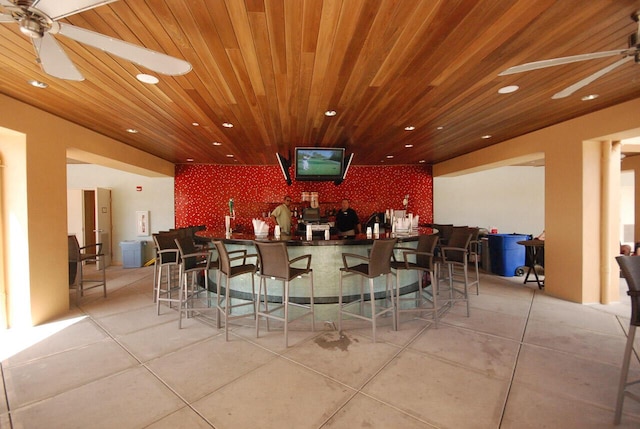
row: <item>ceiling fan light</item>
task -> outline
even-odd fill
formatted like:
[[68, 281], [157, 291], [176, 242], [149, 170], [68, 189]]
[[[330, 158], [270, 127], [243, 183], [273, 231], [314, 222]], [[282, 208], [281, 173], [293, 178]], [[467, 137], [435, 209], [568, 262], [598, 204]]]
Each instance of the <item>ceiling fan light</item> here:
[[42, 38], [44, 34], [44, 30], [42, 26], [39, 21], [31, 17], [26, 17], [20, 19], [19, 23], [20, 27], [20, 31], [25, 35], [29, 37], [34, 39], [38, 39]]

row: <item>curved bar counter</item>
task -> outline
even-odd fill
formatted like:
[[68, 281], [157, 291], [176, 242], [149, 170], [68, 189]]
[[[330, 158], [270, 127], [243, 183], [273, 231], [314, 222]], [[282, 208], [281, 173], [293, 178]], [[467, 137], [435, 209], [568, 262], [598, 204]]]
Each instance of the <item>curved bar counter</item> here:
[[[279, 241], [286, 241], [290, 260], [304, 254], [312, 254], [311, 266], [314, 274], [314, 300], [316, 304], [329, 304], [338, 302], [340, 270], [343, 266], [342, 253], [350, 253], [366, 256], [375, 239], [367, 238], [365, 234], [359, 234], [353, 238], [345, 239], [334, 235], [329, 240], [319, 239], [307, 240], [300, 236], [281, 236]], [[200, 241], [222, 240], [229, 251], [238, 250], [246, 250], [248, 254], [256, 255], [256, 251], [253, 243], [257, 236], [250, 234], [235, 233], [225, 236], [223, 232], [209, 231], [200, 231], [196, 233]], [[417, 290], [418, 274], [412, 270], [401, 270], [399, 280], [402, 294]], [[359, 285], [360, 279], [355, 277], [346, 277], [343, 281], [344, 302], [348, 302], [358, 297], [360, 292]], [[398, 260], [402, 260], [402, 248], [416, 249], [419, 234], [415, 231], [408, 235], [395, 235], [398, 240], [398, 249], [395, 253]], [[233, 290], [240, 291], [235, 294], [238, 298], [248, 297], [251, 290], [251, 281], [248, 275], [234, 279]], [[291, 282], [290, 293], [293, 301], [304, 303], [310, 302], [306, 293], [309, 288], [296, 286], [296, 282]], [[376, 296], [383, 296], [385, 288], [385, 276], [375, 279]], [[273, 294], [282, 288], [275, 284], [269, 288], [269, 301], [281, 302], [281, 295]], [[217, 272], [212, 271], [210, 275], [210, 284], [215, 284]], [[273, 235], [259, 240], [277, 241]], [[390, 238], [391, 234], [381, 233], [378, 238]]]

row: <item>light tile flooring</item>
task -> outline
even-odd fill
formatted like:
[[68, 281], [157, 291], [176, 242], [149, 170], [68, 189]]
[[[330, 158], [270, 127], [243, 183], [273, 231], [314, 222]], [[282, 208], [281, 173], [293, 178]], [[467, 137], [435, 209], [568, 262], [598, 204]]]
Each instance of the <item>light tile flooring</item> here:
[[[612, 428], [614, 402], [630, 309], [624, 294], [620, 305], [579, 305], [555, 299], [519, 279], [483, 275], [480, 296], [471, 295], [471, 316], [467, 318], [460, 304], [445, 314], [437, 330], [428, 320], [404, 318], [398, 332], [382, 321], [376, 344], [372, 343], [370, 326], [352, 320], [341, 336], [324, 320], [333, 308], [319, 309], [317, 332], [308, 332], [304, 322], [290, 332], [290, 347], [285, 350], [282, 332], [274, 329], [256, 340], [251, 320], [234, 325], [229, 342], [206, 318], [190, 318], [179, 331], [176, 311], [163, 307], [159, 317], [152, 302], [152, 268], [128, 269], [108, 268], [108, 299], [93, 291], [60, 320], [28, 330], [11, 330], [1, 333], [0, 428], [484, 428]], [[621, 428], [640, 428], [640, 404], [626, 400]], [[640, 365], [635, 357], [631, 375], [640, 376]]]

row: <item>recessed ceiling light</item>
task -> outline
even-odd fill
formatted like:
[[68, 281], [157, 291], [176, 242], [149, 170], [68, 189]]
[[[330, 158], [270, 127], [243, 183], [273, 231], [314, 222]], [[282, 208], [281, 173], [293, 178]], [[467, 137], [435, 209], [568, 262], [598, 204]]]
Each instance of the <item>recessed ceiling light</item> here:
[[192, 122], [192, 125], [197, 127], [197, 126], [201, 125], [197, 122]]
[[231, 158], [235, 157], [234, 156], [233, 154], [227, 154], [226, 157]]
[[221, 142], [215, 141], [212, 143], [214, 146], [221, 146], [222, 144]]
[[405, 144], [405, 148], [409, 148], [413, 147], [413, 144]]
[[40, 81], [34, 80], [29, 80], [28, 83], [34, 87], [43, 89], [48, 87], [48, 84], [45, 83]]
[[392, 155], [388, 155], [387, 154], [386, 158], [390, 159], [395, 157]]
[[598, 98], [599, 95], [597, 94], [591, 94], [586, 96], [585, 96], [580, 99], [583, 101], [587, 101], [592, 100]]
[[129, 133], [133, 133], [132, 134], [138, 133], [138, 130], [132, 128], [129, 128], [125, 130]]
[[407, 126], [403, 129], [407, 131], [411, 131], [415, 130], [416, 127], [414, 126]]
[[225, 122], [221, 125], [224, 127], [228, 128], [232, 128], [234, 126], [233, 124], [228, 122]]
[[519, 86], [515, 85], [509, 85], [511, 86], [506, 86], [499, 89], [498, 92], [498, 93], [503, 94], [513, 93], [519, 89]]
[[489, 135], [484, 135], [480, 138], [485, 139], [489, 139], [493, 136]]
[[324, 114], [326, 115], [324, 116], [332, 117], [337, 115], [337, 112], [334, 110], [327, 110]]
[[424, 163], [427, 161], [425, 160], [419, 160], [419, 163]]
[[192, 162], [195, 160], [192, 158], [187, 158], [186, 161], [188, 162]]
[[157, 84], [160, 80], [156, 77], [151, 75], [145, 74], [138, 74], [136, 77], [138, 80], [144, 83], [151, 84]]
[[443, 130], [444, 128], [444, 126], [439, 126], [435, 129], [439, 130]]

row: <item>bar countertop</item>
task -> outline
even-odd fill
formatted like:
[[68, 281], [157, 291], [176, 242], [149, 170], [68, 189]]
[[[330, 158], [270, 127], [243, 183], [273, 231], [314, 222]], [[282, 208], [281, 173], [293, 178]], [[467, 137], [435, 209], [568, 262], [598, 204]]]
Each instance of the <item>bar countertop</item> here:
[[371, 245], [375, 239], [398, 238], [398, 242], [408, 242], [417, 241], [420, 232], [415, 230], [409, 233], [395, 234], [383, 232], [368, 239], [366, 234], [358, 234], [352, 238], [336, 235], [331, 235], [329, 240], [326, 240], [319, 235], [314, 235], [313, 240], [307, 240], [304, 235], [282, 235], [277, 240], [272, 234], [265, 237], [258, 237], [254, 234], [248, 233], [233, 233], [225, 235], [223, 231], [205, 230], [196, 232], [196, 236], [201, 239], [220, 240], [227, 244], [247, 244], [255, 240], [265, 241], [283, 241], [287, 243], [287, 246], [339, 246], [362, 245]]

